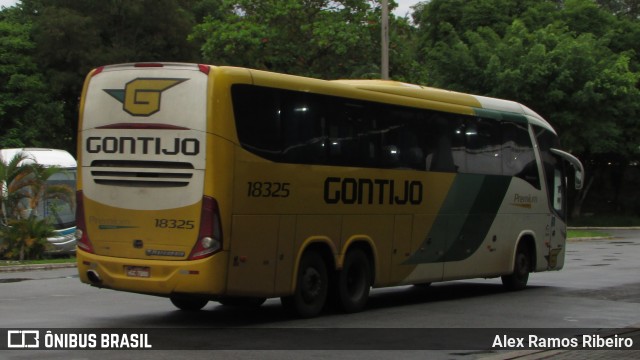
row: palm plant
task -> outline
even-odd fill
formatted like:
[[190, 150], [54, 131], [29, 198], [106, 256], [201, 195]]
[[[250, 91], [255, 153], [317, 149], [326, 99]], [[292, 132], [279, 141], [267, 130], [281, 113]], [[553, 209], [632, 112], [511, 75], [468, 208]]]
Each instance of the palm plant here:
[[41, 201], [49, 199], [58, 199], [71, 204], [73, 203], [73, 190], [64, 185], [55, 185], [47, 186], [47, 180], [62, 170], [56, 167], [48, 167], [35, 163], [25, 163], [26, 155], [19, 153], [6, 163], [0, 159], [0, 182], [2, 186], [1, 198], [0, 245], [0, 254], [7, 258], [17, 258], [21, 260], [27, 258], [40, 257], [47, 244], [47, 238], [54, 235], [53, 228], [46, 218], [41, 218], [37, 212]]
[[47, 244], [47, 238], [52, 236], [54, 233], [52, 226], [42, 219], [39, 219], [33, 216], [29, 216], [28, 218], [16, 220], [11, 220], [3, 232], [7, 241], [4, 247], [4, 256], [8, 258], [21, 260], [39, 258], [45, 249]]
[[11, 159], [5, 163], [5, 159], [0, 159], [0, 184], [2, 188], [0, 192], [0, 212], [2, 225], [7, 226], [10, 218], [15, 218], [18, 216], [15, 212], [16, 204], [18, 204], [23, 196], [24, 191], [30, 184], [26, 180], [31, 170], [30, 166], [23, 163], [27, 156], [22, 153], [18, 153]]
[[39, 164], [30, 164], [28, 187], [29, 185], [28, 207], [31, 211], [30, 216], [37, 216], [42, 214], [37, 214], [37, 209], [39, 209], [40, 202], [47, 200], [57, 199], [72, 205], [75, 203], [74, 196], [74, 190], [69, 186], [61, 184], [55, 185], [46, 183], [48, 179], [62, 171], [62, 169], [58, 167], [46, 167]]

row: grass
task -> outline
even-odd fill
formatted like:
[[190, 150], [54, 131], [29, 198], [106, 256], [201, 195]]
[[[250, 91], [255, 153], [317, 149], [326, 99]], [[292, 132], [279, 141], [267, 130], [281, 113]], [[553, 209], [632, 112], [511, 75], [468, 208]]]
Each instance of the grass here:
[[607, 237], [611, 235], [607, 233], [602, 231], [590, 230], [568, 230], [568, 232], [567, 237], [571, 239], [572, 238], [582, 238], [603, 237]]
[[569, 220], [569, 226], [586, 227], [619, 227], [640, 226], [640, 216], [628, 215], [593, 215], [589, 216], [583, 216]]
[[12, 260], [0, 260], [0, 266], [5, 266], [28, 265], [51, 264], [76, 263], [76, 257], [57, 257], [53, 258], [34, 260], [26, 260], [22, 261]]

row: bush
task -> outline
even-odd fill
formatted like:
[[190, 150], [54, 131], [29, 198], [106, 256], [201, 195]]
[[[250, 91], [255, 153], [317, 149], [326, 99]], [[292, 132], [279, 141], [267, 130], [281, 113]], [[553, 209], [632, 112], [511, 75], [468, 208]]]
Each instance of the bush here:
[[31, 260], [41, 258], [45, 250], [48, 243], [47, 238], [54, 234], [53, 228], [46, 220], [33, 217], [10, 221], [9, 226], [3, 227], [0, 233], [0, 256], [8, 260], [23, 260], [27, 259]]

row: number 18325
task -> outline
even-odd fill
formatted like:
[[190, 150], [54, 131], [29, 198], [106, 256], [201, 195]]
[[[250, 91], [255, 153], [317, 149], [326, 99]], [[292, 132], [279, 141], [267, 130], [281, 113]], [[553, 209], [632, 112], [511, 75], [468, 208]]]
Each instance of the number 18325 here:
[[248, 186], [247, 197], [280, 197], [284, 198], [289, 197], [290, 193], [290, 183], [286, 182], [256, 182], [247, 182]]

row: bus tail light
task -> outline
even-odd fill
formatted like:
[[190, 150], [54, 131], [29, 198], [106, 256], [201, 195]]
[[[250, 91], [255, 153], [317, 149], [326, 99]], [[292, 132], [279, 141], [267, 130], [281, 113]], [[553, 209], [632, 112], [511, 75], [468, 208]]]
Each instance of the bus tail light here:
[[89, 253], [94, 253], [93, 247], [88, 237], [86, 230], [85, 218], [84, 209], [83, 192], [81, 191], [77, 191], [76, 198], [77, 203], [76, 210], [76, 232], [75, 234], [77, 242], [77, 246], [81, 249]]
[[91, 72], [91, 77], [93, 77], [103, 72], [103, 71], [105, 67], [103, 66], [101, 66], [93, 70], [93, 72]]
[[216, 252], [222, 249], [222, 231], [220, 219], [219, 208], [216, 200], [210, 197], [204, 196], [202, 202], [202, 206], [200, 227], [198, 239], [189, 256], [189, 260], [195, 260], [204, 258], [212, 255]]
[[211, 69], [209, 65], [202, 64], [198, 64], [199, 71], [207, 75], [209, 74]]

